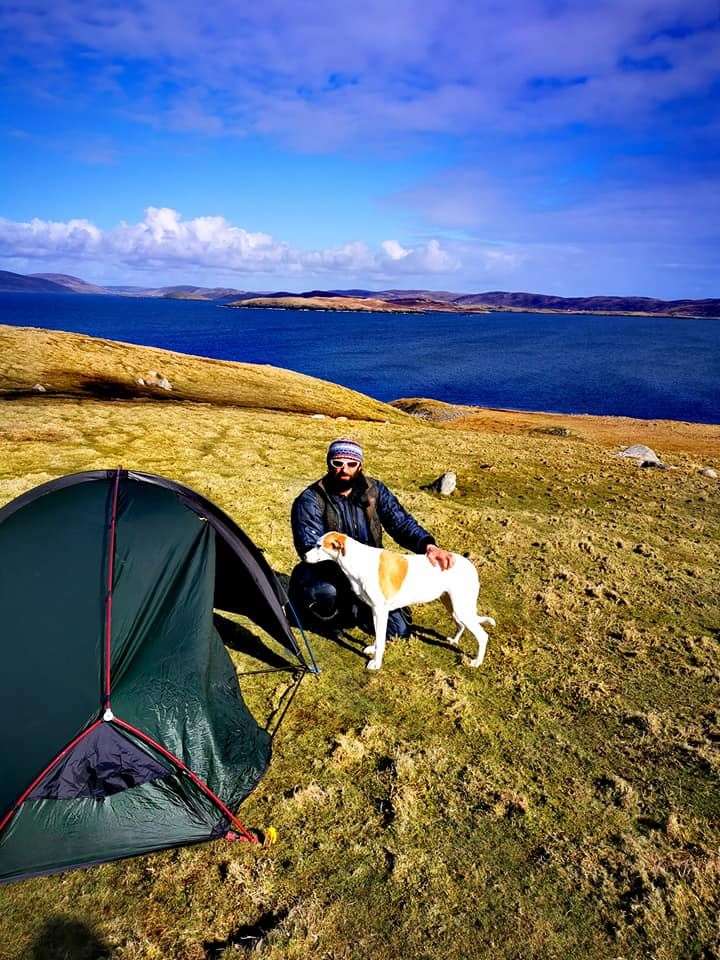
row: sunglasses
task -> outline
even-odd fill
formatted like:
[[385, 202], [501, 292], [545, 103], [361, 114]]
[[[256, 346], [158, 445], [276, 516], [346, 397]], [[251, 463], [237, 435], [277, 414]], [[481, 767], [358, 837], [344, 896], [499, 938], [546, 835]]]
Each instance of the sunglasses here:
[[345, 467], [349, 469], [356, 469], [359, 465], [359, 461], [354, 459], [351, 460], [345, 459], [334, 458], [330, 460], [330, 466], [336, 469], [340, 468]]

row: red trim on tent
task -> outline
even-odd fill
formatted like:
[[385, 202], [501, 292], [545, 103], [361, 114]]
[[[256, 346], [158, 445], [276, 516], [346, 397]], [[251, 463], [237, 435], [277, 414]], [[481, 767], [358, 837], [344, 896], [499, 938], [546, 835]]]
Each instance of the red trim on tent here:
[[246, 828], [242, 823], [213, 791], [181, 760], [144, 732], [115, 716], [112, 722], [131, 732], [143, 741], [159, 751], [165, 757], [189, 777], [192, 781], [205, 795], [209, 797], [228, 819], [235, 830], [239, 833], [241, 838], [252, 843], [258, 843], [259, 841], [256, 835]]
[[112, 600], [114, 569], [117, 517], [117, 507], [119, 484], [121, 468], [118, 468], [115, 475], [109, 531], [106, 596], [105, 601], [105, 669], [104, 704], [106, 708], [110, 708], [111, 682], [111, 643], [112, 621]]
[[0, 833], [35, 788], [54, 767], [82, 740], [98, 727], [103, 721], [98, 719], [70, 742], [46, 767], [32, 782], [29, 786], [12, 806], [0, 822]]

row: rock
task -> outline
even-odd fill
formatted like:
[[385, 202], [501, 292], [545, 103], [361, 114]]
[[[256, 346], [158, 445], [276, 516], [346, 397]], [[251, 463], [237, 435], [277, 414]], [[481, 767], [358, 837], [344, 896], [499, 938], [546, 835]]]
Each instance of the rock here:
[[641, 542], [634, 547], [633, 552], [641, 556], [646, 557], [653, 557], [655, 554], [651, 547], [647, 543]]
[[625, 715], [625, 721], [629, 724], [634, 726], [643, 732], [651, 734], [653, 736], [658, 736], [662, 728], [662, 723], [660, 717], [655, 713], [651, 711], [646, 713], [640, 712], [632, 712]]
[[644, 460], [639, 463], [639, 467], [642, 468], [667, 469], [667, 466], [663, 463], [659, 461], [655, 460]]
[[706, 477], [713, 479], [718, 479], [718, 474], [716, 470], [709, 467], [705, 467], [699, 470], [699, 474]]
[[445, 496], [451, 495], [456, 490], [456, 473], [449, 471], [444, 473], [429, 484], [421, 486], [421, 489], [440, 493]]
[[313, 419], [318, 419], [316, 420], [325, 419], [326, 415], [319, 413], [318, 413], [311, 415], [312, 420]]
[[531, 429], [531, 434], [541, 435], [545, 435], [565, 437], [571, 436], [571, 432], [567, 427], [559, 426], [548, 426], [540, 428], [540, 427]]
[[637, 461], [639, 465], [645, 466], [649, 464], [653, 464], [657, 465], [661, 463], [660, 459], [652, 449], [642, 444], [636, 444], [622, 450], [616, 454], [618, 457], [633, 459]]
[[36, 383], [33, 387], [33, 391], [42, 393], [47, 392], [45, 387], [41, 384], [40, 383]]
[[139, 385], [144, 386], [146, 385], [145, 381], [143, 377], [137, 377], [135, 382]]
[[334, 419], [336, 419], [336, 421], [346, 421], [349, 419], [345, 416], [338, 416]]
[[159, 372], [155, 370], [150, 370], [142, 377], [137, 379], [138, 384], [144, 381], [143, 385], [150, 387], [154, 387], [171, 392], [172, 386], [168, 379]]

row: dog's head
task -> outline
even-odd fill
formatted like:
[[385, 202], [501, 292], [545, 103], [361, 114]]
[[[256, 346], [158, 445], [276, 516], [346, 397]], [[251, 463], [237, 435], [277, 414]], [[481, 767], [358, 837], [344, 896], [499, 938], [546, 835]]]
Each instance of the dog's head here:
[[341, 555], [345, 555], [346, 544], [347, 538], [345, 534], [333, 531], [325, 534], [318, 539], [316, 547], [307, 552], [304, 558], [307, 563], [315, 563], [331, 559], [337, 561]]

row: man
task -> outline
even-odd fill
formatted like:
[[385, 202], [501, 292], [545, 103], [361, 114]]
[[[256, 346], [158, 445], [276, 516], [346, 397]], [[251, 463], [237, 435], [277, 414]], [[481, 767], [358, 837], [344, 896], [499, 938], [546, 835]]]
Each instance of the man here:
[[[446, 570], [454, 561], [451, 554], [437, 546], [433, 537], [417, 523], [382, 482], [363, 474], [363, 448], [350, 438], [339, 438], [329, 445], [326, 458], [328, 469], [325, 476], [305, 489], [292, 504], [291, 519], [294, 546], [302, 559], [324, 533], [335, 530], [368, 545], [382, 547], [383, 528], [403, 549], [426, 554], [429, 562]], [[370, 628], [372, 620], [369, 608], [355, 596], [346, 577], [337, 564], [330, 560], [316, 564], [300, 563], [292, 571], [289, 590], [291, 603], [303, 626], [326, 632], [357, 624]], [[406, 609], [390, 612], [387, 637], [409, 637], [410, 611]]]

